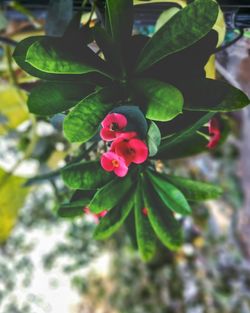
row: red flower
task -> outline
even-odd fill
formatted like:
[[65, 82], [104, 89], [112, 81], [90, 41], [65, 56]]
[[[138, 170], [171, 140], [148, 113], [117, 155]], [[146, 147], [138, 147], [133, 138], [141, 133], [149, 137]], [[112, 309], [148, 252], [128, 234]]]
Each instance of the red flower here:
[[124, 159], [127, 166], [128, 166], [132, 163], [140, 164], [144, 162], [147, 159], [148, 155], [148, 148], [146, 144], [141, 140], [134, 137], [137, 135], [134, 131], [130, 133], [125, 133], [118, 138], [112, 143], [111, 148], [110, 150], [116, 154]]
[[126, 164], [124, 159], [115, 153], [113, 152], [107, 152], [103, 154], [101, 158], [101, 165], [104, 169], [105, 170], [109, 172], [114, 171], [115, 174], [120, 177], [124, 177], [127, 173], [128, 172], [128, 168]]
[[148, 216], [148, 209], [147, 208], [143, 208], [142, 211], [142, 212], [144, 216]]
[[91, 215], [94, 219], [96, 223], [98, 223], [100, 218], [104, 217], [108, 212], [109, 211], [105, 210], [97, 214], [91, 212], [89, 208], [88, 207], [84, 207], [83, 209], [84, 213]]
[[117, 113], [109, 113], [102, 122], [101, 124], [103, 128], [101, 129], [100, 134], [101, 138], [106, 141], [111, 141], [117, 138], [123, 131], [127, 125], [127, 119], [124, 115]]
[[208, 129], [209, 127], [210, 140], [207, 146], [207, 148], [212, 149], [216, 147], [218, 143], [221, 138], [221, 132], [220, 132], [218, 119], [214, 118], [209, 121]]

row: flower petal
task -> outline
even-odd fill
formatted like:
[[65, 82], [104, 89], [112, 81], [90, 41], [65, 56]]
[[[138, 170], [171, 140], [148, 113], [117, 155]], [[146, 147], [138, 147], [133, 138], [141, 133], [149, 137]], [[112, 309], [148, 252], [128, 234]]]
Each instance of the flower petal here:
[[117, 113], [109, 113], [102, 122], [101, 124], [103, 128], [110, 128], [111, 124], [116, 123], [119, 130], [124, 129], [127, 125], [127, 119], [124, 115]]
[[120, 157], [120, 162], [119, 167], [115, 168], [114, 167], [114, 172], [117, 176], [122, 177], [126, 176], [127, 172], [128, 174], [128, 169], [127, 165], [126, 165], [124, 160], [122, 160], [122, 162]]
[[116, 132], [107, 128], [102, 128], [100, 132], [100, 137], [105, 141], [114, 141], [112, 140], [116, 139]]
[[113, 158], [113, 155], [116, 155], [112, 152], [106, 152], [108, 153], [104, 153], [101, 158], [101, 165], [103, 168], [105, 170], [109, 172], [113, 171], [114, 167], [112, 162]]
[[142, 140], [138, 139], [134, 138], [136, 139], [131, 139], [129, 142], [130, 148], [135, 151], [133, 161], [133, 163], [140, 164], [146, 161], [146, 160], [148, 156], [148, 148], [147, 146]]

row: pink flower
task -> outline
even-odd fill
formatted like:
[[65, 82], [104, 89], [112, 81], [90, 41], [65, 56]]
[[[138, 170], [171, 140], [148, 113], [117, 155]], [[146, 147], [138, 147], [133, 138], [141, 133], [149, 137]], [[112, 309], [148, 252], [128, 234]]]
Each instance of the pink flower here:
[[220, 132], [218, 119], [214, 118], [210, 120], [209, 123], [208, 127], [209, 127], [210, 140], [208, 144], [207, 143], [207, 148], [212, 149], [216, 147], [218, 143], [221, 138], [221, 132]]
[[109, 113], [102, 122], [101, 124], [103, 128], [101, 129], [100, 134], [101, 138], [106, 141], [111, 141], [117, 138], [123, 131], [127, 125], [127, 119], [124, 115], [117, 113]]
[[132, 163], [140, 164], [144, 162], [147, 159], [148, 155], [148, 148], [146, 144], [141, 140], [137, 138], [135, 138], [136, 133], [132, 132], [130, 133], [125, 133], [114, 141], [111, 146], [111, 151], [113, 152], [124, 159], [127, 166], [128, 166]]
[[112, 172], [113, 170], [115, 174], [120, 177], [124, 177], [127, 173], [128, 172], [128, 168], [126, 164], [124, 159], [120, 156], [113, 152], [107, 152], [103, 154], [101, 158], [101, 165], [105, 171]]

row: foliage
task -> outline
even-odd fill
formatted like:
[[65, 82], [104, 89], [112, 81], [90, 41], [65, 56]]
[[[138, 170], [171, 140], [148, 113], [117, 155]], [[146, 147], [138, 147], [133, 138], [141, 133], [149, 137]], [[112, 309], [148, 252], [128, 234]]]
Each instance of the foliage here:
[[[66, 115], [63, 122], [64, 136], [72, 143], [94, 142], [99, 140], [97, 132], [102, 121], [109, 112], [122, 113], [128, 120], [128, 125], [131, 131], [136, 131], [142, 120], [144, 124], [150, 125], [147, 135], [140, 133], [141, 139], [147, 141], [150, 156], [154, 158], [168, 159], [168, 149], [174, 145], [181, 146], [181, 151], [171, 159], [207, 150], [201, 139], [200, 129], [218, 112], [228, 112], [240, 109], [249, 104], [249, 99], [239, 90], [225, 83], [206, 78], [204, 68], [217, 45], [217, 35], [213, 28], [221, 12], [218, 5], [214, 0], [197, 0], [172, 14], [151, 38], [139, 35], [132, 35], [133, 19], [133, 1], [118, 0], [106, 0], [105, 28], [100, 25], [90, 28], [88, 24], [81, 26], [79, 13], [75, 16], [61, 37], [42, 36], [25, 39], [17, 47], [14, 53], [15, 60], [23, 69], [32, 75], [47, 81], [32, 90], [28, 103], [29, 110], [39, 115], [51, 115], [62, 112]], [[190, 200], [192, 192], [187, 195], [187, 185], [197, 186], [194, 195], [195, 200], [205, 199], [221, 195], [217, 189], [202, 183], [188, 181], [157, 174], [153, 169], [154, 161], [149, 159], [141, 166], [131, 165], [131, 172], [124, 178], [115, 178], [110, 174], [105, 173], [96, 162], [83, 161], [71, 164], [62, 169], [62, 176], [66, 184], [73, 189], [82, 189], [91, 192], [78, 201], [70, 200], [59, 209], [59, 214], [66, 216], [79, 215], [79, 205], [83, 203], [94, 213], [99, 213], [105, 210], [115, 211], [102, 218], [101, 228], [97, 228], [96, 238], [105, 238], [113, 233], [125, 220], [132, 207], [135, 212], [136, 235], [139, 248], [143, 257], [148, 260], [155, 254], [155, 235], [167, 248], [176, 250], [182, 243], [180, 224], [175, 218], [175, 213], [183, 215], [190, 214], [191, 210], [185, 197]], [[198, 144], [193, 151], [186, 152], [184, 144], [190, 145], [190, 140], [195, 138]], [[98, 53], [89, 47], [94, 39], [98, 47]], [[170, 132], [164, 128], [168, 121], [174, 127]], [[142, 212], [143, 208], [147, 209], [147, 222], [143, 219]], [[130, 120], [131, 115], [137, 116], [138, 109], [142, 118]], [[189, 122], [190, 110], [194, 118], [191, 125], [185, 126]], [[182, 126], [178, 123], [180, 119], [185, 121]], [[179, 127], [178, 132], [174, 130], [175, 126]], [[196, 115], [196, 111], [205, 112]], [[93, 199], [89, 197], [93, 190]], [[47, 96], [50, 101], [44, 101]], [[121, 212], [117, 214], [118, 207]], [[131, 189], [136, 191], [131, 194]]]

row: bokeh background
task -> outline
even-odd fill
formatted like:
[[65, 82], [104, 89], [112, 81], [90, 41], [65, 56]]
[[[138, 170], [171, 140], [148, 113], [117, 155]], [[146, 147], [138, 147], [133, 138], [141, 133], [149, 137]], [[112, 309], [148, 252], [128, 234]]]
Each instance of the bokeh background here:
[[[0, 3], [0, 313], [177, 313], [250, 313], [250, 111], [249, 107], [229, 115], [231, 133], [223, 146], [211, 152], [192, 157], [159, 164], [163, 168], [170, 165], [175, 174], [203, 180], [222, 186], [225, 192], [219, 200], [193, 205], [193, 216], [184, 219], [185, 243], [179, 252], [173, 253], [162, 248], [156, 259], [149, 263], [143, 263], [123, 229], [106, 242], [96, 242], [91, 238], [97, 220], [86, 214], [74, 219], [62, 219], [57, 216], [58, 203], [64, 200], [69, 192], [61, 181], [58, 169], [64, 165], [70, 155], [76, 155], [78, 147], [67, 143], [63, 137], [60, 126], [60, 116], [53, 120], [30, 115], [26, 107], [27, 93], [36, 83], [36, 79], [23, 72], [12, 59], [12, 53], [17, 42], [29, 36], [42, 34], [61, 35], [65, 26], [82, 1], [2, 1]], [[227, 25], [227, 31], [224, 43], [227, 47], [216, 54], [216, 76], [243, 90], [250, 96], [250, 1], [221, 1]], [[156, 19], [163, 7], [154, 10], [145, 8], [138, 11], [134, 32], [150, 35], [154, 32]], [[82, 23], [88, 20], [91, 6], [87, 6], [83, 15]], [[99, 15], [93, 14], [92, 19], [94, 24]]]

